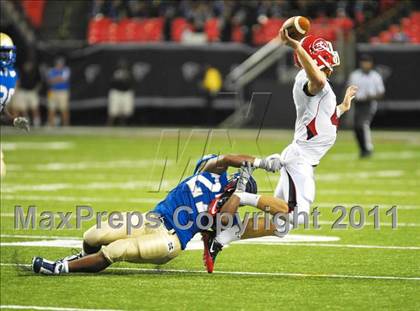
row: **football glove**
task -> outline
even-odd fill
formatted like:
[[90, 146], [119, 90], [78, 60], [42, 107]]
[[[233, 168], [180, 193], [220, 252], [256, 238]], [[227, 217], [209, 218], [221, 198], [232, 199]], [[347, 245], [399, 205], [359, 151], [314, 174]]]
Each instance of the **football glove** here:
[[30, 128], [29, 127], [29, 122], [26, 118], [22, 117], [16, 117], [15, 119], [14, 117], [13, 123], [14, 127], [24, 130], [27, 132], [29, 132]]
[[254, 161], [253, 166], [256, 167], [266, 170], [268, 172], [274, 172], [272, 173], [279, 171], [283, 165], [280, 159], [280, 154], [274, 154], [262, 159], [256, 158]]
[[246, 190], [246, 186], [249, 180], [250, 179], [255, 168], [250, 162], [244, 162], [240, 168], [239, 171], [239, 175], [240, 173], [236, 186], [236, 191], [241, 192], [245, 192]]

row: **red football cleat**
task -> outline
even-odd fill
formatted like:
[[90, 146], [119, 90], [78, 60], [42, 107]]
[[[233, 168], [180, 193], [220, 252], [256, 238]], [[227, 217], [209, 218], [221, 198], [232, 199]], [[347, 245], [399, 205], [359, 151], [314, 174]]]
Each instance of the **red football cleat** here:
[[223, 247], [220, 243], [216, 241], [214, 232], [206, 231], [205, 231], [200, 234], [202, 234], [202, 238], [204, 245], [203, 261], [208, 273], [212, 273], [214, 270], [214, 265], [216, 258], [218, 254], [222, 249]]

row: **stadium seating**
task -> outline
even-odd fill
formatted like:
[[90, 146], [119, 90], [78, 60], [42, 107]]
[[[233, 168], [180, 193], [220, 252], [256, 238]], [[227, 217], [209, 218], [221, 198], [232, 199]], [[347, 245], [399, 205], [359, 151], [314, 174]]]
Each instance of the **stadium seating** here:
[[[116, 23], [106, 17], [98, 17], [90, 20], [88, 28], [88, 43], [93, 44], [105, 42], [155, 42], [163, 40], [163, 30], [165, 21], [163, 17], [138, 19], [136, 18], [125, 18]], [[396, 41], [395, 37], [400, 34], [407, 37], [407, 42], [416, 43], [420, 43], [420, 11], [415, 11], [408, 17], [403, 17], [398, 25], [394, 24], [374, 37], [370, 38], [370, 42], [374, 44], [384, 44]], [[328, 40], [333, 41], [337, 40], [339, 32], [346, 37], [354, 27], [354, 21], [347, 17], [328, 18], [324, 17], [312, 20], [310, 34], [321, 36]], [[255, 25], [252, 30], [252, 41], [254, 45], [261, 45], [265, 44], [277, 36], [279, 30], [285, 19], [269, 18], [262, 23]], [[181, 42], [184, 30], [194, 31], [193, 25], [184, 18], [175, 18], [172, 22], [170, 35], [172, 41]], [[220, 41], [221, 32], [219, 19], [215, 18], [211, 18], [206, 21], [204, 28], [208, 42], [215, 42]], [[244, 33], [242, 25], [233, 25], [232, 29], [231, 38], [232, 42], [244, 42]]]
[[118, 22], [114, 22], [110, 19], [105, 17], [99, 17], [91, 20], [88, 27], [88, 43], [93, 44], [107, 42], [149, 42], [162, 40], [162, 36], [164, 23], [164, 18], [135, 19], [131, 19], [127, 18], [123, 19]]
[[110, 33], [116, 31], [115, 27], [116, 27], [115, 23], [113, 23], [111, 19], [104, 17], [101, 17], [90, 20], [88, 27], [88, 42], [91, 44], [101, 43], [109, 41]]
[[396, 35], [400, 34], [407, 37], [407, 43], [420, 44], [420, 11], [414, 11], [410, 16], [402, 18], [399, 24], [394, 24], [390, 25], [388, 29], [381, 32], [376, 36], [369, 39], [370, 43], [375, 44], [385, 44], [390, 43], [396, 41], [395, 39]]
[[204, 29], [207, 36], [207, 40], [210, 42], [220, 41], [220, 35], [219, 20], [216, 18], [211, 18], [206, 21]]
[[171, 37], [172, 41], [179, 42], [181, 41], [183, 32], [188, 29], [192, 31], [193, 31], [193, 27], [190, 23], [189, 24], [185, 18], [177, 18], [172, 22], [171, 29]]
[[232, 28], [231, 36], [231, 40], [234, 42], [240, 43], [244, 42], [245, 36], [244, 32], [241, 25], [234, 25]]
[[[114, 22], [110, 19], [105, 17], [99, 17], [91, 20], [89, 24], [88, 35], [88, 42], [91, 44], [106, 42], [154, 42], [163, 40], [164, 18], [143, 18], [145, 19], [127, 18], [123, 19], [118, 22]], [[322, 36], [328, 40], [336, 40], [338, 31], [342, 31], [346, 35], [353, 27], [353, 21], [349, 18], [324, 18], [323, 20], [313, 20], [311, 33]], [[254, 45], [264, 45], [278, 35], [278, 31], [285, 20], [277, 18], [269, 18], [259, 25], [255, 25], [252, 31]], [[194, 27], [184, 18], [175, 18], [172, 22], [170, 35], [172, 41], [181, 42], [184, 30], [194, 31]], [[220, 41], [221, 32], [219, 19], [215, 18], [211, 18], [206, 21], [204, 28], [208, 42], [215, 42]], [[232, 29], [231, 38], [232, 42], [244, 42], [244, 33], [242, 25], [233, 25]]]
[[259, 25], [255, 26], [253, 30], [253, 43], [256, 45], [260, 45], [265, 44], [267, 43], [278, 35], [278, 32], [285, 20], [283, 19], [271, 18], [264, 21], [264, 22]]
[[[349, 18], [345, 17], [341, 18], [323, 18], [312, 20], [310, 34], [314, 35], [321, 36], [330, 41], [336, 41], [338, 32], [342, 31], [344, 35], [347, 35], [353, 27], [354, 25], [353, 21]], [[253, 43], [256, 45], [260, 45], [265, 44], [277, 36], [279, 28], [280, 28], [284, 21], [283, 19], [272, 18], [267, 20], [263, 24], [256, 26], [253, 30]]]
[[22, 0], [21, 3], [27, 17], [28, 17], [32, 24], [35, 28], [39, 28], [41, 26], [42, 22], [45, 5], [45, 0]]

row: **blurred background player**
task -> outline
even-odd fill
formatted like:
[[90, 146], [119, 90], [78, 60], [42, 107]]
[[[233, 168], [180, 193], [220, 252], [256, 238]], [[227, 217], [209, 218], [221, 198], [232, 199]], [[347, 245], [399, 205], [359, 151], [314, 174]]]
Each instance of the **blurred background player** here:
[[108, 125], [112, 126], [116, 123], [122, 125], [126, 125], [128, 120], [134, 114], [134, 100], [133, 79], [127, 63], [124, 59], [119, 59], [117, 66], [112, 75], [108, 97]]
[[[11, 99], [15, 91], [17, 78], [17, 74], [14, 68], [14, 64], [16, 59], [16, 48], [11, 38], [6, 33], [0, 33], [0, 113], [5, 115], [8, 120], [13, 120], [13, 126], [29, 131], [28, 121], [22, 117], [13, 118], [8, 112], [6, 106]], [[3, 177], [6, 173], [6, 169], [2, 150], [0, 150], [0, 176]]]
[[70, 68], [66, 66], [64, 57], [59, 57], [55, 58], [54, 67], [49, 70], [47, 74], [48, 92], [48, 122], [49, 126], [55, 126], [59, 123], [56, 122], [56, 115], [57, 109], [60, 113], [61, 119], [61, 124], [65, 126], [70, 125], [69, 105], [70, 89]]
[[35, 127], [39, 127], [41, 124], [39, 105], [40, 98], [39, 97], [39, 92], [41, 85], [41, 76], [37, 65], [32, 59], [28, 59], [23, 65], [19, 75], [18, 86], [16, 90], [15, 100], [13, 102], [13, 110], [20, 115], [26, 117], [31, 116], [32, 123]]
[[367, 54], [363, 54], [359, 60], [359, 68], [351, 73], [348, 81], [348, 85], [356, 85], [358, 88], [355, 98], [354, 112], [354, 130], [360, 151], [360, 157], [368, 157], [373, 153], [373, 148], [370, 125], [376, 113], [378, 104], [377, 100], [382, 98], [385, 92], [385, 89], [382, 77], [377, 71], [373, 69], [374, 65], [372, 57]]

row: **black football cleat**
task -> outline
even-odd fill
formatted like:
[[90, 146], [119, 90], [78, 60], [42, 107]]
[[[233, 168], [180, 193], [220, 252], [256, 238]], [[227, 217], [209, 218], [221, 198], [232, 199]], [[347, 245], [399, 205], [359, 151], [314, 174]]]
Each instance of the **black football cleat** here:
[[204, 245], [203, 261], [208, 273], [212, 273], [214, 269], [214, 266], [216, 258], [218, 254], [222, 249], [223, 247], [215, 238], [215, 232], [206, 231], [202, 233], [202, 238]]

